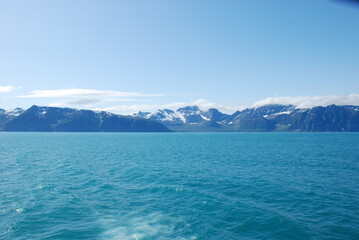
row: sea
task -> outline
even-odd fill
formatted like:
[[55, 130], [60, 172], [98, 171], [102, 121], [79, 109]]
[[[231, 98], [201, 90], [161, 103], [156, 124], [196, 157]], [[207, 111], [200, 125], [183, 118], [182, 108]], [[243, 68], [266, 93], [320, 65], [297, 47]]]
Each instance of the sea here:
[[124, 240], [185, 240], [278, 239], [359, 239], [359, 133], [13, 133], [1, 132], [0, 137], [0, 239], [13, 240], [49, 239]]

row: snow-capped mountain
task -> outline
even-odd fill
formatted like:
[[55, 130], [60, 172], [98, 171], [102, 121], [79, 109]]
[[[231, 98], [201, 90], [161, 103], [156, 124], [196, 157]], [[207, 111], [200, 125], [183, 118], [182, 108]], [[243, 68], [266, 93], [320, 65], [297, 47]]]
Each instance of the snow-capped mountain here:
[[153, 113], [145, 112], [139, 112], [133, 115], [135, 116], [142, 117], [160, 122], [165, 124], [174, 125], [187, 124], [191, 125], [200, 124], [206, 122], [219, 122], [223, 120], [230, 115], [222, 113], [216, 109], [210, 109], [207, 111], [203, 111], [196, 106], [189, 106], [180, 108], [175, 111], [167, 109], [158, 110]]
[[237, 121], [244, 118], [262, 117], [266, 118], [272, 116], [291, 113], [295, 108], [294, 106], [290, 105], [268, 105], [263, 107], [253, 108], [249, 108], [242, 111], [238, 111], [231, 115], [225, 114], [214, 108], [209, 109], [206, 111], [201, 110], [198, 106], [189, 106], [180, 108], [175, 111], [167, 109], [158, 110], [154, 113], [146, 112], [139, 112], [134, 114], [134, 116], [142, 117], [147, 119], [151, 119], [156, 121], [168, 124], [199, 124], [205, 122], [214, 122], [220, 124], [232, 124]]
[[21, 108], [16, 108], [14, 109], [7, 110], [1, 109], [0, 110], [0, 114], [5, 114], [9, 116], [18, 116], [24, 112], [25, 110]]
[[10, 111], [0, 110], [0, 130], [5, 131], [25, 131], [48, 132], [58, 131], [59, 132], [166, 132], [171, 131], [166, 127], [158, 122], [145, 119], [119, 115], [102, 111], [80, 110], [69, 108], [47, 107], [38, 106], [34, 105], [25, 111], [17, 110]]
[[204, 111], [196, 106], [191, 106], [180, 108], [175, 111], [167, 109], [159, 110], [153, 113], [146, 113], [140, 112], [134, 115], [144, 118], [154, 120], [163, 124], [172, 130], [177, 131], [359, 131], [359, 106], [341, 106], [331, 105], [324, 107], [317, 107], [305, 109], [299, 109], [292, 105], [267, 105], [254, 108], [248, 108], [242, 111], [238, 111], [230, 115], [225, 114], [214, 108]]
[[17, 108], [9, 110], [0, 109], [0, 129], [2, 129], [2, 128], [6, 122], [7, 122], [22, 114], [24, 111], [24, 109], [20, 108]]
[[35, 105], [24, 111], [25, 110], [19, 108], [11, 110], [0, 109], [0, 131], [57, 131], [116, 132], [131, 131], [136, 132], [140, 131], [147, 132], [186, 131], [226, 131], [230, 132], [237, 131], [298, 131], [309, 132], [340, 131], [359, 132], [359, 106], [342, 106], [330, 105], [325, 107], [319, 106], [306, 109], [297, 108], [291, 105], [269, 105], [253, 108], [248, 108], [242, 111], [238, 111], [232, 114], [225, 114], [214, 108], [206, 110], [202, 110], [196, 106], [191, 106], [180, 108], [176, 110], [162, 109], [153, 113], [145, 112], [140, 112], [131, 116], [124, 116], [102, 111], [80, 110], [68, 108], [44, 107], [40, 107]]

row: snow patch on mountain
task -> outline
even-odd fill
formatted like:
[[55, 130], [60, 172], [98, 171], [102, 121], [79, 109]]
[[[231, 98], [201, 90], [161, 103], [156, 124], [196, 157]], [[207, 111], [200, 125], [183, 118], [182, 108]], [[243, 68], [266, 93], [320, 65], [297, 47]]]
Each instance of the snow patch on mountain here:
[[14, 109], [6, 110], [5, 109], [4, 114], [11, 116], [18, 116], [24, 112], [24, 109], [20, 108], [16, 108]]
[[253, 108], [244, 109], [243, 111], [237, 111], [231, 115], [225, 114], [214, 108], [209, 109], [206, 111], [202, 110], [197, 106], [189, 106], [180, 108], [176, 110], [164, 109], [160, 109], [153, 113], [145, 112], [138, 112], [132, 116], [140, 117], [153, 120], [162, 123], [166, 125], [184, 125], [207, 124], [216, 124], [222, 126], [228, 125], [232, 125], [237, 123], [243, 119], [252, 118], [262, 118], [273, 117], [284, 114], [289, 114], [296, 109], [294, 105], [269, 105]]

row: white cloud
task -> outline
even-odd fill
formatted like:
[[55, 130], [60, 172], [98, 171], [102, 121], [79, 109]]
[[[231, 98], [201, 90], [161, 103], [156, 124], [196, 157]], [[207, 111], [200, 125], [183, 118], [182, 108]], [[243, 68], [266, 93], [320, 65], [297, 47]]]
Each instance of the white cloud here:
[[75, 107], [73, 108], [82, 107], [92, 108], [102, 104], [112, 102], [136, 102], [141, 101], [146, 102], [151, 100], [141, 98], [146, 97], [153, 97], [164, 96], [164, 94], [146, 94], [138, 92], [125, 92], [110, 90], [81, 89], [70, 88], [68, 89], [40, 90], [34, 90], [29, 92], [29, 94], [18, 96], [20, 98], [58, 98], [58, 100], [47, 105], [51, 106], [62, 107]]
[[[159, 109], [168, 109], [175, 110], [182, 107], [195, 105], [199, 107], [203, 110], [206, 110], [210, 108], [216, 108], [222, 112], [231, 114], [236, 111], [245, 109], [247, 107], [235, 104], [231, 105], [221, 104], [211, 102], [204, 99], [199, 99], [192, 102], [175, 102], [167, 104], [143, 104], [121, 105], [117, 105], [109, 107], [101, 108], [97, 108], [93, 110], [100, 110], [107, 111], [120, 114], [131, 114], [140, 111], [144, 111], [153, 112]], [[326, 106], [331, 104], [342, 105], [359, 105], [359, 94], [353, 93], [355, 94], [343, 95], [313, 96], [284, 97], [271, 97], [263, 99], [254, 103], [251, 107], [257, 107], [270, 104], [280, 104], [287, 105], [291, 104], [299, 108], [307, 108], [317, 106]]]
[[325, 106], [333, 104], [340, 105], [359, 105], [359, 94], [357, 93], [346, 95], [338, 95], [316, 96], [308, 96], [286, 97], [271, 97], [263, 99], [259, 101], [255, 102], [253, 106], [256, 107], [271, 104], [290, 104], [295, 106], [299, 108], [308, 108], [316, 106]]
[[52, 90], [36, 90], [30, 91], [30, 94], [26, 95], [19, 96], [19, 97], [24, 98], [49, 98], [70, 97], [147, 97], [160, 96], [164, 96], [164, 94], [145, 94], [137, 92], [124, 92], [109, 90], [104, 90], [84, 89], [56, 89]]
[[15, 88], [14, 86], [8, 86], [10, 85], [6, 86], [0, 86], [0, 93], [4, 93], [13, 91]]
[[[205, 99], [201, 99], [191, 102], [174, 102], [167, 104], [159, 104], [149, 103], [154, 100], [150, 97], [165, 96], [164, 94], [147, 94], [136, 92], [124, 92], [109, 90], [79, 89], [69, 88], [71, 89], [39, 90], [31, 91], [29, 94], [17, 97], [24, 98], [61, 98], [47, 105], [61, 107], [72, 107], [76, 108], [83, 107], [90, 109], [107, 111], [120, 114], [131, 114], [140, 111], [146, 111], [153, 112], [159, 109], [167, 109], [176, 110], [182, 107], [195, 105], [204, 110], [211, 108], [215, 108], [225, 113], [231, 114], [236, 111], [243, 110], [245, 106], [237, 104], [222, 104], [211, 102]], [[276, 96], [263, 99], [256, 102], [251, 106], [246, 107], [257, 107], [270, 104], [281, 104], [286, 105], [290, 104], [300, 108], [307, 108], [317, 106], [326, 106], [331, 104], [342, 105], [359, 105], [359, 92], [347, 95], [308, 96], [298, 96], [294, 97], [284, 96]], [[13, 90], [13, 86], [0, 86], [0, 93]], [[123, 102], [123, 104], [116, 104], [116, 102]], [[149, 102], [147, 103], [135, 103], [137, 102]]]
[[47, 105], [54, 107], [68, 107], [72, 106], [74, 107], [79, 106], [92, 107], [95, 105], [102, 104], [108, 102], [137, 102], [141, 101], [142, 102], [147, 102], [152, 100], [145, 99], [141, 99], [121, 98], [102, 98], [104, 99], [98, 98], [73, 98], [73, 99], [61, 101], [54, 102]]
[[216, 108], [221, 111], [227, 113], [232, 113], [238, 110], [244, 109], [242, 106], [236, 105], [226, 105], [210, 102], [204, 99], [200, 99], [193, 102], [175, 102], [167, 104], [141, 104], [123, 105], [119, 105], [103, 108], [97, 108], [93, 110], [99, 110], [111, 112], [121, 114], [131, 114], [140, 111], [153, 112], [159, 109], [167, 109], [176, 110], [179, 108], [187, 106], [192, 106], [197, 105], [201, 110], [206, 110], [210, 108]]
[[204, 110], [208, 110], [210, 108], [215, 108], [225, 113], [232, 113], [236, 111], [245, 109], [245, 107], [238, 104], [222, 104], [210, 102], [204, 99], [200, 99], [196, 101], [191, 104], [194, 105], [198, 106], [202, 109]]

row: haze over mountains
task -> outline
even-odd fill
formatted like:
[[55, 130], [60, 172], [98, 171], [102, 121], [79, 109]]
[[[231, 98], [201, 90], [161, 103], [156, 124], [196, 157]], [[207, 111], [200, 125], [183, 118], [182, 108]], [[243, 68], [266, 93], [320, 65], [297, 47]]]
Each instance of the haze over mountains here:
[[0, 131], [7, 131], [72, 132], [146, 132], [191, 131], [210, 132], [215, 131], [220, 132], [224, 131], [228, 132], [245, 131], [255, 132], [258, 131], [290, 131], [313, 132], [335, 132], [340, 131], [355, 132], [359, 132], [359, 106], [343, 106], [331, 105], [324, 107], [319, 106], [311, 108], [297, 108], [292, 105], [270, 105], [254, 108], [248, 108], [242, 111], [238, 111], [232, 114], [225, 114], [214, 108], [204, 111], [196, 106], [191, 106], [180, 108], [176, 110], [162, 109], [153, 113], [145, 112], [139, 112], [130, 116], [124, 116], [102, 111], [80, 110], [69, 108], [47, 107], [40, 107], [35, 105], [26, 110], [19, 108], [7, 111], [0, 108]]

